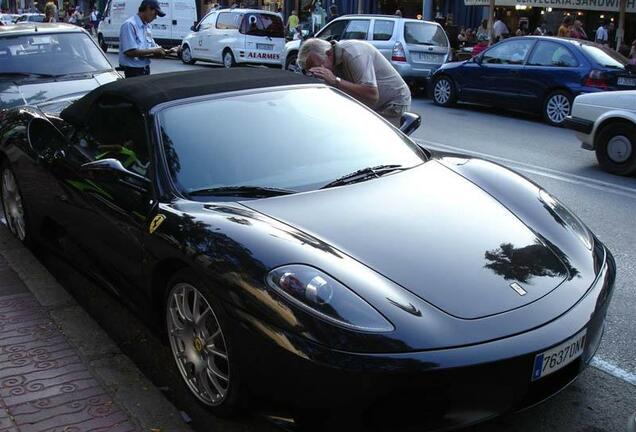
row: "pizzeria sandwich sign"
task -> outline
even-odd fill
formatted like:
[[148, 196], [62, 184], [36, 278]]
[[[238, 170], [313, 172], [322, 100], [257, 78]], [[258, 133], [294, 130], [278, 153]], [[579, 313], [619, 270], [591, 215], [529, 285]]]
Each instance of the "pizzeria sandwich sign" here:
[[[509, 6], [524, 5], [534, 7], [549, 7], [558, 9], [594, 10], [608, 12], [619, 12], [619, 0], [495, 0], [496, 6]], [[489, 6], [489, 0], [464, 0], [466, 6]], [[626, 13], [636, 13], [636, 0], [626, 0]]]

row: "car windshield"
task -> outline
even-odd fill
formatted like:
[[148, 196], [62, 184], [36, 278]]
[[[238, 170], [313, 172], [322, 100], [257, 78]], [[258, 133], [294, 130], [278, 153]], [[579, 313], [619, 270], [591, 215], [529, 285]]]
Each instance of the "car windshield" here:
[[436, 25], [422, 22], [405, 22], [404, 35], [406, 43], [410, 44], [427, 45], [443, 47], [448, 47], [448, 41], [442, 28]]
[[187, 193], [204, 189], [244, 186], [301, 191], [315, 190], [360, 169], [390, 165], [409, 168], [422, 163], [427, 156], [407, 138], [363, 106], [327, 88], [312, 87], [263, 92], [182, 104], [166, 108], [158, 115], [162, 140], [169, 170], [174, 181], [181, 191]]
[[25, 76], [29, 74], [38, 75], [53, 75], [60, 76], [72, 74], [98, 72], [112, 70], [112, 66], [89, 36], [83, 33], [75, 32], [71, 33], [37, 34], [0, 37], [0, 49], [1, 79], [13, 73], [17, 73]]
[[607, 48], [595, 45], [582, 44], [582, 48], [587, 55], [592, 58], [595, 62], [604, 67], [620, 69], [624, 69], [629, 60], [619, 53]]

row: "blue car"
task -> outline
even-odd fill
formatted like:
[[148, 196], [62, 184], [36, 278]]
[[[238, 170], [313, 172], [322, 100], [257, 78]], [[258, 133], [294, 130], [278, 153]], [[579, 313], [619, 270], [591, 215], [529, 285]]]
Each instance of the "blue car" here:
[[562, 125], [571, 110], [573, 99], [579, 94], [610, 90], [636, 89], [636, 72], [626, 58], [614, 51], [587, 41], [565, 38], [529, 36], [511, 38], [498, 43], [470, 60], [445, 64], [434, 74], [432, 82], [432, 95], [434, 103], [441, 106], [451, 106], [459, 101], [474, 103], [532, 112], [541, 113], [548, 123], [557, 126]]

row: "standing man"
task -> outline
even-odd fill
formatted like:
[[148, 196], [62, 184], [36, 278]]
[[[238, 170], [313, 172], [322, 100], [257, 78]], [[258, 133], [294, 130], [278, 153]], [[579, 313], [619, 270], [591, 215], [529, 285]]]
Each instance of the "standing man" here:
[[286, 26], [289, 37], [290, 35], [292, 38], [296, 28], [299, 24], [299, 18], [296, 10], [292, 10], [291, 14], [288, 18], [287, 24]]
[[363, 41], [357, 40], [348, 40], [337, 42], [328, 42], [316, 37], [305, 42], [300, 48], [297, 63], [304, 73], [309, 73], [355, 98], [373, 109], [379, 114], [396, 126], [400, 126], [401, 116], [409, 109], [411, 101], [410, 90], [402, 78], [385, 57], [373, 46]]
[[98, 18], [98, 14], [97, 9], [94, 5], [93, 7], [90, 16], [91, 33], [93, 33], [97, 36]]
[[158, 16], [162, 17], [166, 15], [160, 8], [158, 0], [142, 0], [138, 9], [138, 13], [125, 21], [120, 28], [119, 64], [123, 69], [126, 78], [146, 75], [150, 75], [150, 57], [162, 57], [169, 53], [175, 52], [174, 48], [168, 51], [156, 44], [151, 36], [150, 24]]
[[493, 43], [497, 42], [508, 37], [509, 33], [509, 30], [506, 24], [502, 21], [501, 16], [497, 16], [495, 23], [493, 25], [493, 31], [494, 39]]
[[604, 46], [609, 47], [609, 35], [608, 28], [610, 23], [609, 19], [605, 19], [602, 24], [596, 31], [595, 38], [595, 42], [599, 44]]

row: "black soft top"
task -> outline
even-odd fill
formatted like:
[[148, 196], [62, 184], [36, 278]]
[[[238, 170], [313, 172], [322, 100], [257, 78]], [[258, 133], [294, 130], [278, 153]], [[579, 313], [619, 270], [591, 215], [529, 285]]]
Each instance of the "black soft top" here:
[[321, 81], [303, 75], [274, 69], [244, 67], [229, 69], [205, 69], [192, 71], [167, 73], [119, 80], [97, 88], [73, 103], [61, 112], [60, 117], [73, 125], [82, 125], [87, 124], [91, 115], [95, 115], [95, 110], [91, 109], [97, 101], [110, 100], [114, 99], [131, 103], [142, 113], [146, 113], [155, 106], [165, 102], [193, 97], [232, 91], [300, 84], [316, 84]]

